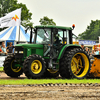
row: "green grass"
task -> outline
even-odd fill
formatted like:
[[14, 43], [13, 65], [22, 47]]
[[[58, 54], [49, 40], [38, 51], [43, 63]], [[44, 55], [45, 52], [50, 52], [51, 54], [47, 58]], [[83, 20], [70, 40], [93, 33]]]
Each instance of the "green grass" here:
[[13, 79], [8, 79], [10, 80], [4, 79], [0, 79], [0, 85], [21, 85], [34, 84], [41, 84], [54, 83], [52, 84], [57, 83], [85, 83], [83, 84], [90, 83], [100, 83], [100, 80], [98, 79], [85, 79], [81, 80], [73, 79], [17, 79], [19, 80]]
[[0, 71], [3, 71], [3, 67], [0, 67]]
[[[100, 79], [84, 79], [80, 80], [76, 79], [26, 79], [28, 78], [24, 79], [16, 79], [10, 78], [12, 79], [0, 79], [0, 85], [21, 85], [34, 84], [41, 84], [54, 83], [52, 84], [59, 83], [79, 83], [77, 84], [81, 83], [85, 83], [83, 84], [90, 83], [99, 83], [100, 85]], [[3, 67], [0, 67], [0, 71], [3, 71]]]

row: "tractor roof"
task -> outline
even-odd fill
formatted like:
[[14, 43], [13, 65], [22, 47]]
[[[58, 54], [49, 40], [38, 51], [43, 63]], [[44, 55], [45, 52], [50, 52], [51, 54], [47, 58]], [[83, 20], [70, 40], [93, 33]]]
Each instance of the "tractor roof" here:
[[70, 27], [59, 26], [47, 25], [40, 25], [33, 27], [36, 28], [56, 28], [61, 29], [72, 30], [72, 28]]

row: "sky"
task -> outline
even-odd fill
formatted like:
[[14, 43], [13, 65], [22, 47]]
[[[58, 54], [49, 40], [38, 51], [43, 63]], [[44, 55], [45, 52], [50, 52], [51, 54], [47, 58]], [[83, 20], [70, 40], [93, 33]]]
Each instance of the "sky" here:
[[91, 21], [91, 20], [95, 20], [94, 21], [98, 19], [99, 21], [100, 19], [100, 0], [18, 0], [18, 3], [21, 3], [26, 4], [27, 8], [29, 9], [32, 14], [32, 22], [34, 23], [34, 27], [36, 25], [40, 25], [39, 20], [45, 16], [46, 16], [51, 19], [55, 22], [57, 26], [61, 26], [72, 27], [72, 24], [75, 24], [75, 29], [73, 31], [74, 34], [78, 36], [81, 33], [85, 31], [88, 25], [90, 25]]

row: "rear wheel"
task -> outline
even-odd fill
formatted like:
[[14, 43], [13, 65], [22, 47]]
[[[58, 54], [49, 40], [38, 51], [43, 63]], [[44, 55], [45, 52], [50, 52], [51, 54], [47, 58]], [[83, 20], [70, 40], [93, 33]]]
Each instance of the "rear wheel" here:
[[71, 49], [65, 52], [64, 57], [61, 61], [60, 64], [61, 62], [60, 67], [60, 73], [62, 77], [67, 78], [72, 78], [83, 79], [84, 78], [89, 74], [90, 70], [90, 62], [89, 57], [86, 52], [79, 48], [73, 48], [75, 49]]
[[16, 77], [20, 76], [23, 72], [23, 69], [20, 67], [18, 65], [15, 59], [14, 55], [11, 55], [7, 56], [7, 57], [4, 62], [4, 63], [3, 67], [4, 65], [4, 70], [7, 75], [11, 77]]
[[30, 79], [35, 78], [41, 78], [43, 76], [46, 69], [45, 63], [46, 64], [44, 60], [41, 56], [37, 55], [31, 55], [25, 59], [23, 65], [24, 72], [26, 76]]

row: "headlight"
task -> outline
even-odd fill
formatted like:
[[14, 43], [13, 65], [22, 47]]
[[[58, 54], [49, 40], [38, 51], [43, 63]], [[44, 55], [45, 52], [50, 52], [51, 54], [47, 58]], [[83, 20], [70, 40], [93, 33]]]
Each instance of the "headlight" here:
[[19, 53], [23, 53], [23, 51], [19, 51]]
[[18, 53], [18, 51], [15, 51], [15, 53]]
[[[23, 53], [23, 51], [19, 51], [19, 53]], [[15, 51], [15, 53], [18, 53], [18, 51]]]

